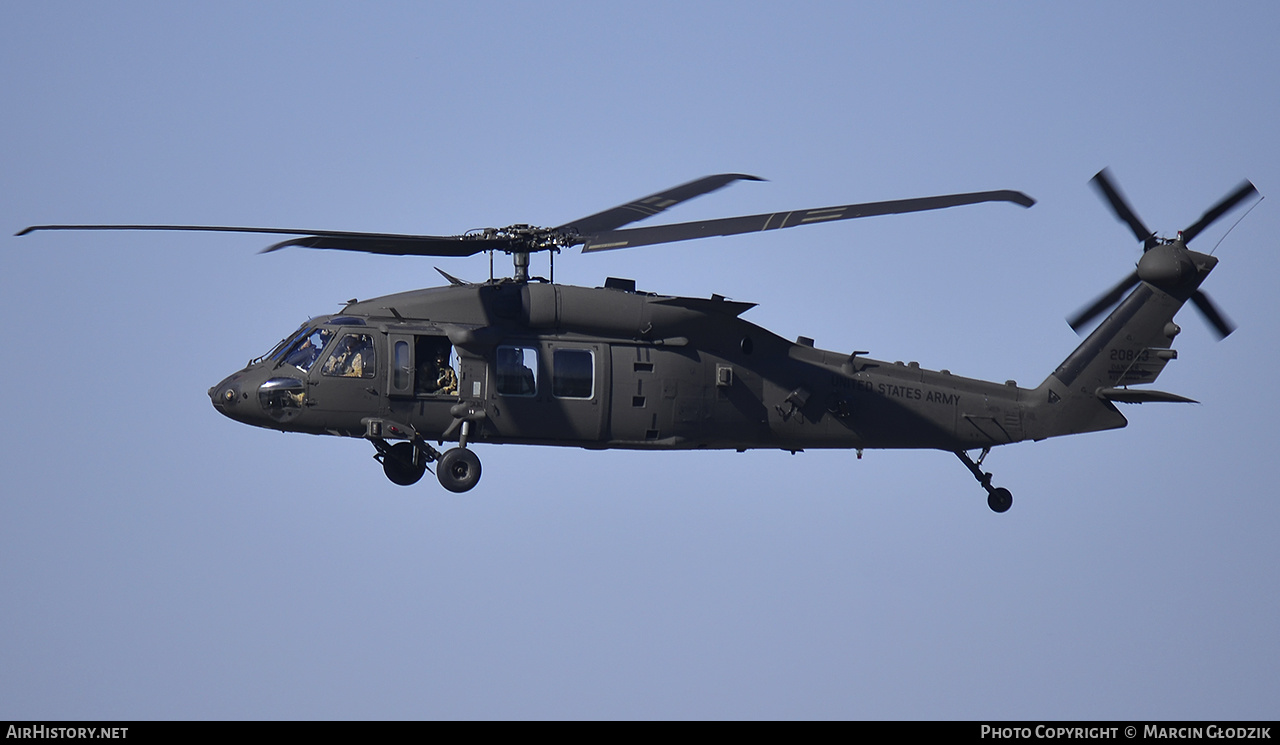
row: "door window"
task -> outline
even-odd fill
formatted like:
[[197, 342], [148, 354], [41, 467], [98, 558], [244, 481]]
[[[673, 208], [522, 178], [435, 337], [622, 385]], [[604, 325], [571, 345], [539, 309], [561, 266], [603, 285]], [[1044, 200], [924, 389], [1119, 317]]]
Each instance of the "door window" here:
[[409, 344], [406, 340], [398, 340], [394, 343], [393, 360], [393, 388], [398, 391], [407, 389], [409, 385], [410, 375], [412, 371]]
[[376, 357], [371, 334], [348, 334], [337, 343], [322, 369], [323, 374], [330, 377], [373, 378], [376, 372]]
[[588, 399], [592, 397], [594, 379], [592, 350], [580, 349], [556, 349], [553, 354], [553, 394], [559, 398], [575, 398]]

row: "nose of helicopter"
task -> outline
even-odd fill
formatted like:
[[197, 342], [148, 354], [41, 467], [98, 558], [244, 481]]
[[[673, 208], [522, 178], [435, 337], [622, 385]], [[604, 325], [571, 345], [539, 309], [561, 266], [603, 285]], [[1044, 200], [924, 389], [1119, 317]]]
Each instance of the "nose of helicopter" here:
[[301, 379], [285, 375], [276, 375], [270, 370], [256, 364], [229, 376], [208, 390], [212, 405], [221, 414], [240, 423], [276, 429], [280, 429], [298, 417], [303, 411], [303, 406], [306, 401], [306, 383]]
[[243, 377], [243, 370], [226, 378], [212, 387], [208, 389], [208, 394], [215, 409], [224, 415], [237, 420], [242, 420], [244, 416], [237, 416], [237, 409], [243, 408], [249, 397], [248, 392], [243, 390], [239, 379]]

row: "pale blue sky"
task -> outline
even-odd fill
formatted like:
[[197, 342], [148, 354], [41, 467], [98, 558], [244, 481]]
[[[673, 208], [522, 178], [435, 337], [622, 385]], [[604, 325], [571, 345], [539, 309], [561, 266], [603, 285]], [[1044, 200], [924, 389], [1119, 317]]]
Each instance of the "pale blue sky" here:
[[[260, 257], [255, 236], [67, 233], [0, 238], [0, 303], [13, 326], [0, 376], [5, 447], [0, 448], [0, 719], [601, 717], [1275, 719], [1280, 692], [1276, 458], [1277, 210], [1268, 198], [1221, 243], [1207, 290], [1241, 328], [1219, 344], [1191, 310], [1161, 386], [1204, 404], [1127, 406], [1125, 430], [997, 449], [986, 462], [1016, 504], [997, 516], [955, 456], [940, 452], [638, 453], [478, 445], [485, 476], [475, 492], [457, 497], [428, 479], [409, 489], [389, 484], [364, 441], [272, 433], [233, 423], [211, 409], [205, 390], [313, 315], [335, 311], [343, 301], [440, 283], [433, 265], [469, 279], [487, 276], [485, 258], [425, 260], [292, 249]], [[1279, 12], [1274, 3], [244, 3], [39, 2], [0, 5], [0, 212], [8, 231], [52, 221], [233, 224], [445, 234], [519, 221], [552, 226], [712, 172], [762, 175], [668, 212], [672, 221], [985, 189], [1021, 189], [1040, 201], [1032, 210], [991, 205], [584, 256], [570, 250], [556, 262], [557, 280], [595, 287], [607, 276], [634, 277], [642, 290], [760, 302], [745, 318], [785, 336], [988, 379], [1037, 384], [1080, 342], [1062, 319], [1130, 271], [1140, 249], [1086, 184], [1108, 165], [1146, 223], [1166, 235], [1186, 226], [1245, 177], [1267, 195], [1280, 190]], [[1213, 248], [1237, 215], [1199, 236], [1197, 248]]]

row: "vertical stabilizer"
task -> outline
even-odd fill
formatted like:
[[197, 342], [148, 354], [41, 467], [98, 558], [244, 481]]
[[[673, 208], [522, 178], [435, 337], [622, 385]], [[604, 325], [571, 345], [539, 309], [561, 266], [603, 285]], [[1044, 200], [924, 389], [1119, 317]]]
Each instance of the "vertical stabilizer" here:
[[1112, 402], [1191, 401], [1183, 396], [1129, 387], [1153, 382], [1176, 353], [1169, 346], [1180, 329], [1173, 321], [1175, 313], [1190, 299], [1221, 339], [1235, 328], [1199, 288], [1217, 263], [1216, 257], [1187, 249], [1187, 244], [1230, 210], [1258, 194], [1253, 184], [1246, 180], [1171, 240], [1160, 238], [1141, 221], [1104, 168], [1091, 180], [1118, 220], [1126, 224], [1144, 248], [1135, 271], [1068, 322], [1077, 330], [1118, 301], [1119, 305], [1035, 391], [1027, 412], [1029, 434], [1033, 439], [1123, 427], [1128, 423]]
[[[1128, 423], [1112, 401], [1188, 400], [1170, 394], [1133, 390], [1128, 387], [1152, 383], [1176, 353], [1170, 346], [1180, 329], [1172, 320], [1187, 300], [1198, 294], [1198, 287], [1217, 263], [1217, 258], [1188, 250], [1179, 243], [1154, 248], [1144, 256], [1144, 262], [1151, 266], [1165, 250], [1176, 253], [1177, 262], [1186, 262], [1186, 270], [1176, 283], [1162, 282], [1166, 288], [1141, 278], [1136, 286], [1089, 336], [1058, 367], [1034, 392], [1030, 408], [1028, 434], [1035, 439], [1123, 427]], [[1150, 275], [1152, 271], [1140, 262], [1138, 275]]]

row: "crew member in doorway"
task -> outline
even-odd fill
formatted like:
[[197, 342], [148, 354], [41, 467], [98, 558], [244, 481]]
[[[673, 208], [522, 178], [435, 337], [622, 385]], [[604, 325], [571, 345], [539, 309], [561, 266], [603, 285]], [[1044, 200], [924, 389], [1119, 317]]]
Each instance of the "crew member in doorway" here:
[[458, 391], [458, 380], [455, 372], [448, 362], [449, 352], [447, 348], [441, 348], [436, 355], [436, 364], [438, 372], [436, 382], [436, 389], [434, 393], [440, 395], [456, 395]]

